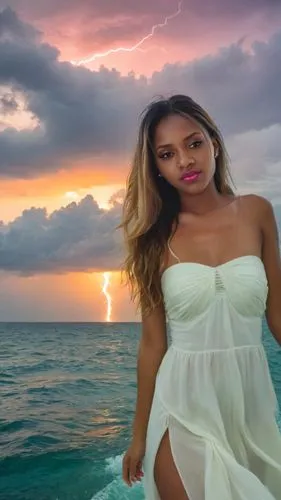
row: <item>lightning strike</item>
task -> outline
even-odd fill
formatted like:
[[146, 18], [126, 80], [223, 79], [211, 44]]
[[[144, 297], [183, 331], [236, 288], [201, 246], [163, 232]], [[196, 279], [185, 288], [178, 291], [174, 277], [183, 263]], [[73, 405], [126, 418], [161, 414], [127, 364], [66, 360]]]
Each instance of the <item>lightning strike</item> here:
[[104, 281], [102, 291], [105, 296], [107, 304], [106, 321], [107, 322], [111, 322], [112, 306], [112, 300], [111, 296], [108, 291], [108, 287], [110, 283], [110, 279], [111, 273], [107, 272], [106, 271], [103, 275]]
[[182, 11], [183, 0], [179, 0], [177, 11], [170, 15], [165, 18], [163, 22], [155, 25], [151, 28], [151, 32], [141, 39], [141, 40], [131, 47], [119, 47], [114, 49], [110, 49], [105, 52], [93, 54], [93, 55], [78, 61], [71, 61], [71, 63], [78, 66], [87, 64], [92, 62], [100, 58], [102, 58], [112, 54], [123, 52], [132, 52], [135, 50], [139, 50], [139, 48], [144, 42], [153, 37], [157, 29], [161, 29], [168, 25], [168, 22], [173, 19], [180, 15]]

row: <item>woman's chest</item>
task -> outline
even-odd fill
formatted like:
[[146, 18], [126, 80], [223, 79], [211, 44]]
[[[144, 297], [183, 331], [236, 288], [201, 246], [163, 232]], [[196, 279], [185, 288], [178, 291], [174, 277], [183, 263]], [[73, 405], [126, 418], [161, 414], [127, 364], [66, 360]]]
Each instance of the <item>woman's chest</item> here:
[[[184, 262], [197, 262], [212, 266], [216, 266], [237, 257], [247, 254], [261, 256], [262, 239], [259, 226], [250, 219], [236, 216], [237, 217], [228, 217], [200, 220], [192, 217], [183, 224], [179, 225], [175, 234], [170, 244], [179, 261]], [[171, 263], [174, 263], [174, 256], [170, 255]]]

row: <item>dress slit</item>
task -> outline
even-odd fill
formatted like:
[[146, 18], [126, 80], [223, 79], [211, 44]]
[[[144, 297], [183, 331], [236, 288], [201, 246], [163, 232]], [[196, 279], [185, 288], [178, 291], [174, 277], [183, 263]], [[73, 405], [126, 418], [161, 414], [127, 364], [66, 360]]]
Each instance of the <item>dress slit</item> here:
[[[155, 479], [155, 468], [157, 456], [162, 444], [164, 438], [167, 436], [169, 441], [171, 451], [172, 459], [181, 483], [183, 488], [184, 489], [187, 496], [188, 500], [191, 500], [190, 494], [188, 492], [185, 483], [184, 479], [182, 476], [181, 471], [177, 463], [177, 460], [175, 455], [174, 452], [173, 438], [171, 437], [171, 433], [173, 434], [173, 432], [171, 432], [171, 427], [173, 427], [168, 424], [166, 429], [160, 440], [155, 456], [154, 463], [154, 480], [156, 488], [157, 490], [157, 485]], [[165, 471], [162, 472], [165, 473]]]

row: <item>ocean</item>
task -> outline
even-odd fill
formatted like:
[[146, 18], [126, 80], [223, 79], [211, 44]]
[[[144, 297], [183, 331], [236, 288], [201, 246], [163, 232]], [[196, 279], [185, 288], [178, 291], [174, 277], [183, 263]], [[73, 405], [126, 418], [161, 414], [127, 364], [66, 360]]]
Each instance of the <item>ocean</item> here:
[[[0, 323], [0, 388], [1, 392], [0, 409], [0, 500], [144, 500], [141, 483], [130, 489], [124, 485], [121, 478], [121, 467], [122, 455], [129, 444], [131, 424], [133, 418], [136, 392], [136, 361], [137, 345], [140, 334], [140, 324], [134, 323]], [[264, 323], [263, 337], [272, 376], [280, 406], [281, 402], [281, 352]]]

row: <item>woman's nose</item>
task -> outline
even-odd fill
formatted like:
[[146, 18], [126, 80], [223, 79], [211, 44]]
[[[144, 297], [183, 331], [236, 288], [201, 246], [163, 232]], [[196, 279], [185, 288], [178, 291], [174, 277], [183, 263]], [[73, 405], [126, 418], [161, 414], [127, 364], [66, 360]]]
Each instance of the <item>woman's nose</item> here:
[[185, 168], [194, 163], [194, 161], [195, 161], [191, 151], [186, 151], [186, 150], [184, 151], [180, 151], [178, 154], [178, 166], [181, 168]]

